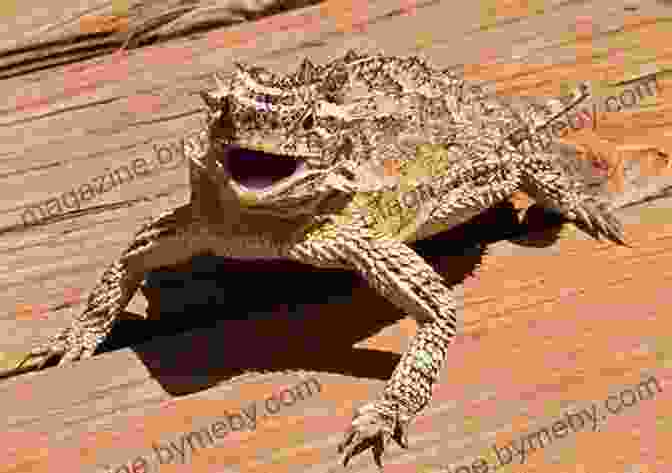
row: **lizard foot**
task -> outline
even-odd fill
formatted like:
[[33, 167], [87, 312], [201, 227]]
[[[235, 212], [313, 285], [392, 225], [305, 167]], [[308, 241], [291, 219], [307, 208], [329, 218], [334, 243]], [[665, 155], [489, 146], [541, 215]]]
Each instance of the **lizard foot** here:
[[338, 447], [338, 452], [343, 453], [342, 462], [345, 468], [351, 458], [371, 447], [375, 463], [378, 467], [382, 469], [382, 457], [384, 450], [390, 439], [394, 439], [402, 448], [408, 448], [407, 433], [408, 422], [403, 423], [397, 418], [391, 417], [382, 413], [376, 402], [372, 402], [358, 409], [349, 428], [346, 432], [344, 440]]
[[586, 232], [596, 237], [603, 236], [616, 243], [627, 246], [624, 237], [622, 226], [618, 219], [605, 205], [593, 200], [587, 200], [574, 210], [574, 215], [575, 223], [584, 228]]
[[49, 360], [56, 356], [60, 357], [59, 366], [70, 362], [91, 357], [96, 347], [89, 347], [81, 342], [88, 339], [83, 330], [73, 330], [73, 328], [66, 328], [44, 345], [32, 349], [21, 362], [17, 365], [16, 369], [19, 370], [24, 364], [37, 365], [33, 369], [38, 370], [42, 369]]

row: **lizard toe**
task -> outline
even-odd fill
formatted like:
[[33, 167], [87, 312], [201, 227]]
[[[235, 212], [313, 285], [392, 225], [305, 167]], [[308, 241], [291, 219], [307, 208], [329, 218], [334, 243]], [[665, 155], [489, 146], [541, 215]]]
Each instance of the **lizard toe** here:
[[24, 356], [20, 360], [15, 367], [9, 370], [1, 376], [10, 376], [25, 371], [40, 370], [45, 366], [48, 361], [57, 356], [62, 356], [65, 351], [65, 344], [63, 340], [57, 339], [47, 344], [33, 348]]
[[577, 221], [588, 228], [587, 232], [595, 237], [604, 237], [615, 243], [627, 246], [625, 241], [623, 228], [619, 219], [604, 205], [591, 199], [582, 203], [581, 208], [577, 210]]
[[371, 448], [374, 460], [378, 467], [382, 469], [382, 456], [390, 439], [394, 439], [402, 447], [407, 448], [407, 437], [405, 429], [392, 419], [380, 413], [373, 402], [357, 410], [352, 422], [345, 434], [344, 439], [338, 447], [338, 452], [343, 454], [341, 462], [345, 468], [353, 457]]
[[62, 357], [58, 364], [62, 365], [92, 357], [96, 349], [97, 345], [91, 334], [82, 333], [80, 334], [75, 334], [67, 345]]
[[64, 365], [70, 363], [74, 361], [78, 361], [81, 357], [82, 349], [78, 347], [73, 347], [66, 352], [61, 358], [58, 364], [59, 366]]

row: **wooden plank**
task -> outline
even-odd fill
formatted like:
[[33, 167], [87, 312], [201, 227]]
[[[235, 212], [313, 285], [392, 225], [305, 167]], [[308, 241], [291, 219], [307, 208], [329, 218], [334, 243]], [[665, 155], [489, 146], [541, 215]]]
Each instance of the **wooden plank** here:
[[[152, 445], [168, 445], [184, 434], [210, 427], [226, 411], [238, 411], [256, 400], [261, 407], [265, 398], [312, 375], [320, 382], [321, 392], [258, 425], [256, 430], [230, 436], [206, 448], [195, 447], [186, 463], [197, 471], [210, 471], [210, 463], [223, 471], [283, 471], [291, 465], [334, 464], [337, 435], [347, 423], [350, 408], [380, 389], [398, 357], [413, 330], [413, 323], [400, 323], [349, 349], [357, 339], [395, 321], [402, 315], [363, 286], [356, 283], [351, 297], [329, 304], [303, 304], [301, 317], [280, 317], [277, 310], [255, 321], [220, 320], [215, 327], [153, 341], [140, 347], [107, 353], [74, 365], [32, 373], [2, 382], [0, 403], [6, 410], [5, 447], [11, 453], [2, 471], [45, 471], [54, 467], [92, 471], [106, 463], [114, 469], [141, 456], [157, 471], [159, 465]], [[505, 242], [490, 246], [486, 255], [471, 256], [471, 265], [481, 267], [465, 281], [464, 329], [455, 345], [431, 410], [413, 427], [415, 447], [409, 454], [396, 449], [389, 455], [391, 463], [433, 462], [432, 446], [441, 445], [443, 461], [453, 461], [469, 455], [449, 444], [467, 439], [472, 455], [481, 455], [490, 445], [471, 437], [464, 419], [465, 403], [487, 387], [497, 392], [487, 405], [504, 404], [507, 414], [491, 419], [478, 418], [479, 430], [493, 432], [500, 421], [509, 422], [516, 412], [530, 408], [530, 400], [519, 400], [521, 393], [544, 389], [558, 377], [574, 379], [557, 392], [544, 393], [544, 397], [564, 404], [593, 402], [612, 393], [616, 388], [639, 383], [640, 372], [651, 371], [665, 388], [669, 382], [669, 354], [664, 335], [670, 324], [662, 317], [669, 283], [665, 260], [672, 255], [669, 238], [672, 227], [652, 215], [645, 221], [632, 207], [624, 217], [632, 239], [632, 248], [617, 248], [581, 238], [560, 239], [555, 245], [557, 252]], [[361, 321], [344, 330], [343, 314], [361, 313], [382, 315]], [[653, 401], [659, 417], [670, 414], [667, 389]], [[433, 262], [443, 274], [454, 274], [454, 256], [443, 256]], [[559, 365], [551, 374], [543, 364], [529, 365], [530, 353]], [[330, 293], [318, 281], [304, 291]], [[664, 214], [671, 202], [661, 201], [653, 208]], [[590, 271], [576, 272], [589, 255]], [[599, 435], [620, 439], [608, 426]], [[547, 346], [561, 334], [567, 344]], [[604, 437], [582, 440], [600, 446]], [[650, 278], [652, 263], [663, 271]], [[238, 379], [230, 379], [242, 370], [253, 371]], [[632, 423], [644, 414], [632, 412]], [[575, 361], [560, 363], [563, 357], [573, 357]], [[54, 385], [71, 387], [53, 390]]]
[[[20, 227], [24, 207], [63, 194], [140, 158], [155, 159], [153, 146], [170, 145], [197, 127], [201, 104], [194, 92], [211, 85], [207, 76], [215, 70], [229, 72], [233, 58], [264, 64], [282, 71], [294, 67], [303, 53], [320, 62], [350, 46], [401, 54], [421, 51], [439, 66], [464, 68], [469, 78], [488, 80], [499, 93], [558, 96], [562, 80], [594, 79], [607, 72], [616, 79], [625, 67], [590, 55], [608, 46], [616, 28], [640, 36], [640, 48], [628, 52], [635, 57], [648, 52], [664, 67], [669, 37], [661, 4], [643, 1], [635, 14], [610, 1], [551, 2], [543, 14], [527, 16], [516, 2], [507, 2], [496, 24], [488, 26], [476, 1], [458, 10], [449, 2], [426, 2], [415, 6], [386, 0], [370, 3], [364, 32], [348, 30], [345, 17], [325, 16], [325, 4], [290, 14], [296, 31], [259, 30], [251, 23], [194, 38], [131, 50], [126, 58], [101, 57], [83, 62], [98, 67], [86, 78], [91, 87], [77, 90], [78, 76], [59, 67], [0, 81], [8, 101], [0, 130], [2, 175], [0, 221], [3, 228], [0, 337], [1, 348], [23, 350], [68, 323], [71, 310], [80, 310], [86, 291], [143, 220], [186, 199], [186, 175], [180, 163], [140, 176], [82, 202], [82, 210], [63, 209], [46, 224]], [[178, 269], [177, 289], [147, 290], [133, 301], [129, 313], [161, 312], [161, 320], [123, 322], [108, 347], [125, 346], [138, 333], [171, 333], [202, 317], [205, 328], [106, 353], [74, 365], [24, 375], [0, 382], [0, 406], [4, 406], [6, 456], [0, 471], [118, 471], [141, 456], [148, 461], [147, 471], [296, 471], [333, 471], [338, 460], [335, 448], [354, 408], [381, 390], [414, 330], [413, 324], [354, 277], [337, 273], [319, 273], [289, 265], [256, 267], [200, 261]], [[566, 415], [635, 385], [653, 373], [664, 390], [606, 419], [600, 431], [559, 440], [523, 460], [527, 471], [564, 471], [581, 464], [586, 471], [660, 471], [670, 460], [665, 440], [669, 438], [669, 324], [662, 315], [668, 283], [669, 228], [664, 200], [622, 210], [633, 248], [618, 248], [568, 233], [556, 241], [553, 228], [517, 244], [503, 241], [487, 246], [487, 253], [469, 250], [474, 243], [504, 238], [498, 222], [515, 220], [515, 211], [504, 208], [481, 219], [478, 224], [420, 246], [436, 268], [464, 292], [463, 326], [429, 411], [411, 427], [409, 452], [392, 447], [387, 458], [389, 472], [472, 464], [478, 457], [496, 461], [494, 450]], [[570, 136], [587, 155], [602, 153], [612, 166], [628, 161], [614, 190], [618, 194], [640, 187], [647, 173], [665, 179], [667, 164], [655, 160], [668, 149], [666, 77], [658, 106], [602, 115], [597, 129]], [[182, 434], [208, 428], [227, 411], [234, 413], [256, 401], [260, 412], [265, 398], [312, 375], [322, 383], [320, 392], [260, 422], [255, 431], [233, 433], [211, 446], [194, 448], [184, 465], [160, 464], [152, 447], [182, 441]], [[595, 32], [592, 42], [565, 36], [580, 16], [592, 15]], [[266, 302], [245, 301], [241, 292], [253, 282], [264, 288], [276, 286]], [[355, 460], [352, 471], [373, 470], [369, 456]], [[33, 95], [45, 105], [21, 108], [17, 100]], [[187, 292], [195, 293], [183, 310], [172, 305]], [[479, 67], [491, 53], [500, 57], [495, 63]], [[17, 308], [47, 306], [46, 314]], [[235, 41], [253, 37], [246, 46]]]
[[21, 2], [11, 0], [4, 3], [0, 10], [0, 15], [8, 20], [6, 26], [0, 33], [0, 78], [35, 69], [51, 60], [75, 61], [106, 54], [120, 47], [131, 49], [153, 42], [163, 42], [177, 36], [187, 36], [214, 28], [234, 24], [316, 4], [315, 0], [296, 0], [277, 2], [217, 0], [212, 1], [144, 0], [135, 1], [117, 0], [101, 4], [90, 1], [59, 0], [58, 8], [44, 8], [43, 2], [32, 0]]

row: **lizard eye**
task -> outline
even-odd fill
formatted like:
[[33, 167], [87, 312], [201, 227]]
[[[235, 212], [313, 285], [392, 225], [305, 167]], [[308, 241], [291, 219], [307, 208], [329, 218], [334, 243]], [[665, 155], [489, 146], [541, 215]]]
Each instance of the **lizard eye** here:
[[272, 100], [270, 96], [265, 94], [261, 94], [256, 97], [256, 101], [260, 104], [260, 108], [265, 111], [271, 110], [270, 109]]
[[338, 105], [342, 104], [343, 100], [342, 99], [338, 93], [326, 93], [324, 97], [327, 103]]

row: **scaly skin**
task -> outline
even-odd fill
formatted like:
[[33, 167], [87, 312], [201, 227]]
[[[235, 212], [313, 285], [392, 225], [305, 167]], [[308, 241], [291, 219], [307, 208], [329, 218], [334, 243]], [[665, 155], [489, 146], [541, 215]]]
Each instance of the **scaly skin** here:
[[[533, 127], [539, 123], [523, 119], [496, 98], [474, 92], [472, 85], [446, 71], [436, 71], [420, 59], [381, 56], [361, 56], [351, 52], [321, 67], [304, 60], [296, 73], [279, 77], [264, 69], [236, 65], [236, 73], [227, 83], [216, 77], [218, 90], [201, 94], [209, 109], [209, 123], [199, 142], [185, 143], [185, 152], [190, 159], [190, 203], [164, 215], [142, 228], [122, 256], [108, 268], [89, 298], [85, 311], [63, 332], [28, 357], [62, 356], [60, 364], [91, 356], [113, 326], [148, 271], [206, 253], [236, 258], [281, 258], [325, 268], [341, 268], [358, 272], [381, 294], [418, 322], [419, 328], [379, 398], [358, 409], [340, 447], [344, 463], [371, 446], [377, 465], [390, 438], [405, 448], [408, 424], [430, 403], [432, 384], [436, 382], [456, 330], [456, 303], [442, 278], [407, 244], [459, 225], [522, 188], [544, 205], [618, 243], [624, 244], [619, 222], [553, 162], [553, 155], [513, 144], [508, 131], [518, 126]], [[248, 161], [255, 161], [252, 169], [243, 168]]]

